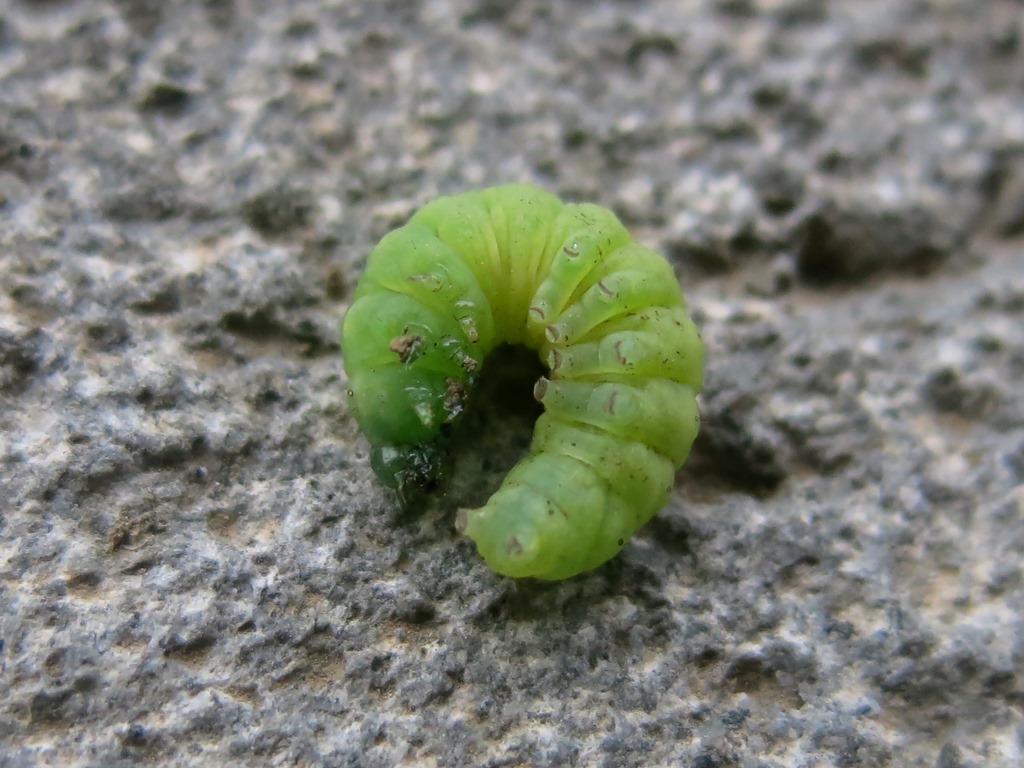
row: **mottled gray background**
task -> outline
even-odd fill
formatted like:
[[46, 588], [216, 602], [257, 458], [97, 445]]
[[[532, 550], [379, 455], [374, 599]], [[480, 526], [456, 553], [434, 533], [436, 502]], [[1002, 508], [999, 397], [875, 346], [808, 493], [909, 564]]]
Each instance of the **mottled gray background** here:
[[[0, 766], [682, 766], [686, 768], [852, 766], [1003, 767], [1024, 761], [1024, 4], [1018, 0], [405, 0], [0, 0]], [[432, 195], [518, 179], [613, 207], [641, 240], [662, 249], [675, 263], [709, 347], [704, 431], [666, 509], [609, 565], [561, 584], [515, 583], [490, 573], [452, 525], [455, 508], [487, 497], [530, 437], [529, 381], [498, 375], [464, 426], [456, 482], [404, 511], [370, 476], [366, 445], [346, 408], [336, 330], [370, 245]]]

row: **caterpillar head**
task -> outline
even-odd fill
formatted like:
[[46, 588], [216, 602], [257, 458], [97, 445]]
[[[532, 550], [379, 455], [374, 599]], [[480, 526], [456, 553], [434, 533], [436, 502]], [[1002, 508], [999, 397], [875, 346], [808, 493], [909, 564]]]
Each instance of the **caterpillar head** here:
[[382, 444], [373, 446], [370, 457], [371, 467], [380, 480], [389, 487], [396, 489], [403, 498], [407, 492], [414, 490], [428, 490], [434, 487], [447, 470], [447, 458], [444, 450], [435, 443], [413, 445], [404, 445]]
[[449, 458], [442, 445], [452, 423], [462, 411], [466, 390], [460, 383], [442, 375], [405, 366], [389, 366], [377, 372], [377, 382], [367, 383], [360, 374], [352, 377], [354, 387], [349, 390], [351, 406], [360, 424], [371, 440], [371, 467], [380, 480], [386, 485], [397, 490], [404, 500], [407, 490], [432, 490], [448, 471]]

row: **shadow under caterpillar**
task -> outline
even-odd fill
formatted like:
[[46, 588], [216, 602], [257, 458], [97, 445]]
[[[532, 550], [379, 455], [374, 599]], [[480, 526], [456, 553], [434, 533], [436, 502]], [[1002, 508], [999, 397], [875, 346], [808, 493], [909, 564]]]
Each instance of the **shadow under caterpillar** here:
[[685, 460], [700, 427], [697, 401], [703, 374], [703, 345], [671, 266], [660, 254], [637, 244], [610, 210], [591, 204], [569, 204], [531, 185], [515, 184], [434, 199], [372, 249], [342, 327], [342, 346], [352, 411], [372, 446], [371, 465], [382, 482], [399, 490], [432, 485], [444, 464], [441, 436], [458, 417], [489, 353], [502, 342], [535, 350], [549, 372], [535, 384], [534, 395], [543, 406], [529, 452], [482, 508], [458, 512], [457, 528], [474, 541], [491, 569], [510, 576], [560, 580], [596, 567], [618, 553], [630, 536], [665, 504], [676, 472]]

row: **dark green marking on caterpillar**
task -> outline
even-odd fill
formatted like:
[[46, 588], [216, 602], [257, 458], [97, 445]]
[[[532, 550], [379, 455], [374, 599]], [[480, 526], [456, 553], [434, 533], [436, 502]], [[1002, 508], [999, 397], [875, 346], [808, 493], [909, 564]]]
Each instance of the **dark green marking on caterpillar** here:
[[342, 346], [353, 413], [372, 446], [371, 466], [382, 482], [394, 488], [431, 487], [445, 462], [440, 438], [457, 419], [488, 354], [502, 342], [534, 349], [548, 370], [533, 392], [546, 409], [537, 422], [530, 451], [482, 508], [458, 512], [457, 528], [474, 541], [491, 569], [510, 576], [560, 580], [596, 567], [618, 553], [630, 536], [663, 506], [700, 427], [696, 398], [703, 379], [703, 345], [670, 264], [659, 254], [636, 243], [611, 211], [592, 204], [569, 204], [533, 186], [516, 184], [435, 199], [419, 210], [408, 223], [386, 235], [371, 253], [342, 326]]

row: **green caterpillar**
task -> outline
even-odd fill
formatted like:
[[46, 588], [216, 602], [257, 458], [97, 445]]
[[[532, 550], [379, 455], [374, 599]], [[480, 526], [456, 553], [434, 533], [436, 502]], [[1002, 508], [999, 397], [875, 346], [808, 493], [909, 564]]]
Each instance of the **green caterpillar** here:
[[597, 566], [617, 554], [628, 538], [666, 503], [676, 472], [686, 458], [700, 425], [696, 399], [703, 377], [703, 345], [670, 264], [656, 252], [636, 244], [612, 212], [592, 204], [569, 204], [530, 185], [508, 185], [436, 199], [423, 207], [405, 225], [386, 235], [371, 253], [342, 326], [342, 345], [353, 413], [372, 446], [371, 465], [378, 477], [390, 487], [430, 486], [444, 461], [440, 437], [457, 418], [488, 354], [500, 343], [522, 345], [537, 352], [550, 371], [535, 384], [534, 395], [546, 409], [537, 422], [529, 455], [516, 465], [483, 508], [459, 511], [457, 528], [474, 541], [491, 569], [510, 576], [561, 580]]

